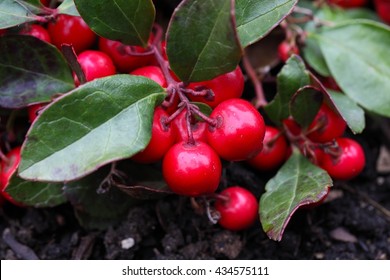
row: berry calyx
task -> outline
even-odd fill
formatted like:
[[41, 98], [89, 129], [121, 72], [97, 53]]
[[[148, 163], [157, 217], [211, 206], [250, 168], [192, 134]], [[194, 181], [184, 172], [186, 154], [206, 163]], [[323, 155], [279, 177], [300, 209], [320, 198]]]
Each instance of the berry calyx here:
[[[190, 139], [189, 140], [188, 127], [187, 118], [186, 113], [187, 115], [187, 110], [184, 109], [173, 121], [172, 123], [175, 130], [176, 140], [176, 142], [183, 142], [181, 141], [188, 143]], [[207, 142], [206, 136], [207, 124], [204, 122], [196, 121], [194, 122], [190, 122], [190, 128], [192, 132], [193, 140], [197, 141], [206, 142]]]
[[[116, 74], [116, 70], [114, 65], [110, 57], [104, 53], [100, 51], [92, 50], [87, 50], [81, 53], [80, 53], [77, 59], [85, 75], [86, 81], [91, 81], [97, 78], [100, 78]], [[75, 80], [75, 84], [79, 86], [79, 82], [76, 76]]]
[[223, 101], [234, 98], [240, 98], [243, 92], [244, 88], [244, 77], [242, 71], [238, 65], [235, 70], [218, 76], [212, 80], [199, 82], [194, 82], [189, 84], [188, 88], [195, 90], [210, 89], [213, 94], [209, 96], [199, 96], [189, 95], [189, 97], [192, 101], [196, 101], [205, 103], [214, 108]]
[[175, 134], [172, 128], [164, 123], [164, 120], [168, 118], [168, 114], [160, 107], [156, 107], [153, 118], [151, 139], [146, 148], [132, 157], [134, 161], [142, 163], [152, 163], [161, 160], [173, 144], [175, 140]]
[[285, 62], [289, 59], [291, 55], [295, 54], [299, 54], [299, 50], [296, 45], [294, 45], [286, 41], [284, 41], [280, 43], [278, 47], [278, 55], [280, 59], [284, 62]]
[[263, 146], [263, 141], [265, 133], [265, 126], [263, 118], [253, 105], [246, 100], [234, 98], [225, 101], [219, 104], [213, 111], [210, 116], [210, 118], [215, 119], [217, 123], [215, 127], [209, 125], [209, 129], [206, 131], [207, 141], [210, 145], [223, 159], [231, 161], [239, 161], [248, 159], [260, 152]]
[[278, 129], [270, 126], [265, 126], [265, 134], [263, 142], [263, 147], [262, 151], [252, 158], [247, 161], [249, 165], [259, 170], [264, 171], [268, 171], [273, 170], [280, 166], [286, 159], [287, 149], [287, 142], [285, 138]]
[[184, 142], [180, 142], [171, 147], [166, 154], [163, 160], [162, 168], [163, 176], [167, 184], [172, 191], [180, 195], [191, 196], [196, 196], [213, 193], [217, 188], [219, 184], [222, 170], [221, 162], [216, 152], [208, 145], [202, 142], [197, 142], [194, 144], [189, 144]]
[[18, 206], [22, 206], [22, 204], [18, 202], [15, 201], [6, 191], [9, 181], [11, 177], [16, 171], [18, 167], [19, 163], [21, 159], [21, 147], [16, 147], [9, 151], [6, 155], [6, 160], [1, 162], [0, 163], [0, 190], [1, 194], [5, 199]]
[[[155, 63], [154, 54], [148, 54], [144, 55], [147, 51], [147, 49], [137, 46], [132, 46], [126, 45], [118, 41], [114, 41], [101, 37], [99, 39], [99, 49], [105, 53], [110, 56], [119, 72], [123, 72], [128, 73], [136, 69], [144, 66], [151, 65]], [[133, 55], [128, 53], [128, 50], [131, 48], [133, 52], [141, 54], [139, 55]], [[150, 36], [149, 42], [153, 41], [153, 36]]]
[[79, 16], [74, 16], [63, 14], [57, 16], [54, 22], [49, 22], [48, 27], [48, 31], [54, 45], [61, 50], [61, 44], [70, 44], [73, 46], [76, 53], [79, 53], [87, 49], [92, 46], [96, 39], [96, 35], [88, 26], [83, 19]]
[[141, 76], [142, 76], [146, 77], [150, 79], [151, 79], [157, 83], [162, 87], [166, 88], [167, 87], [167, 83], [163, 73], [160, 67], [156, 66], [145, 66], [140, 68], [139, 68], [129, 73], [132, 75]]
[[320, 108], [317, 114], [312, 122], [309, 126], [307, 130], [309, 132], [307, 136], [311, 141], [322, 143], [331, 141], [336, 138], [342, 136], [346, 128], [346, 123], [337, 113], [332, 110], [324, 103]]
[[39, 39], [48, 43], [51, 43], [51, 39], [49, 33], [45, 28], [40, 25], [36, 24], [30, 24], [32, 25], [27, 25], [18, 33], [24, 35], [28, 35], [33, 36]]
[[227, 188], [220, 193], [221, 198], [217, 199], [215, 204], [215, 208], [220, 214], [220, 218], [218, 222], [221, 226], [227, 229], [235, 231], [245, 229], [251, 226], [256, 220], [258, 216], [259, 206], [256, 198], [251, 192], [244, 188], [239, 186], [233, 186]]
[[359, 143], [349, 138], [336, 138], [337, 148], [333, 150], [325, 151], [320, 161], [319, 166], [328, 172], [330, 176], [334, 179], [341, 180], [349, 180], [354, 178], [359, 175], [364, 168], [365, 164], [365, 155], [363, 150]]

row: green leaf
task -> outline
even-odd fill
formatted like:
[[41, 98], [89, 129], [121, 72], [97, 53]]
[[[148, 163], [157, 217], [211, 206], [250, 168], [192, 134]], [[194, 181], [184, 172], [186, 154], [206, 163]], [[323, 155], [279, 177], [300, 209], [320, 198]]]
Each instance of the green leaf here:
[[57, 206], [67, 201], [64, 195], [63, 190], [63, 184], [57, 183], [48, 183], [28, 181], [22, 179], [14, 174], [11, 178], [8, 186], [6, 192], [16, 201], [21, 203], [26, 206], [41, 207], [52, 207]]
[[[389, 50], [390, 40], [390, 27], [371, 21], [360, 20], [358, 21], [351, 21], [342, 23], [331, 28], [324, 29], [320, 34], [311, 34], [318, 42], [331, 73], [342, 90], [357, 103], [368, 110], [384, 116], [390, 117], [390, 96], [389, 92], [390, 86], [390, 54]], [[375, 98], [372, 98], [372, 94], [375, 94]]]
[[120, 221], [125, 217], [130, 207], [134, 205], [137, 202], [124, 194], [112, 185], [106, 192], [98, 193], [99, 186], [109, 173], [109, 168], [105, 167], [90, 175], [82, 179], [65, 185], [64, 190], [65, 195], [74, 207], [76, 216], [83, 227], [90, 229], [101, 229], [111, 225]]
[[84, 85], [65, 95], [44, 109], [28, 133], [22, 151], [22, 157], [19, 169], [19, 175], [23, 178], [32, 180], [58, 182], [74, 180], [84, 176], [94, 171], [99, 167], [110, 162], [129, 157], [145, 148], [150, 140], [152, 120], [155, 106], [163, 101], [166, 95], [164, 89], [151, 80], [143, 77], [122, 74], [95, 80]]
[[77, 10], [73, 0], [64, 0], [58, 7], [57, 9], [59, 14], [66, 14], [74, 16], [80, 16], [79, 12]]
[[343, 118], [346, 122], [348, 126], [355, 134], [360, 133], [364, 130], [365, 126], [365, 114], [363, 109], [359, 106], [351, 99], [347, 96], [341, 93], [334, 91], [328, 90], [334, 105], [340, 113]]
[[147, 46], [155, 16], [155, 9], [152, 0], [74, 0], [78, 11], [82, 17], [94, 32], [101, 36], [109, 39], [123, 42], [124, 44], [133, 45]]
[[332, 181], [327, 172], [314, 165], [296, 150], [289, 159], [272, 179], [265, 186], [266, 191], [261, 197], [259, 206], [260, 219], [263, 229], [270, 238], [277, 241], [281, 240], [285, 229], [291, 217], [300, 206], [317, 202], [321, 200], [327, 193], [327, 189], [332, 185]]
[[278, 91], [273, 101], [268, 104], [265, 108], [267, 114], [271, 119], [271, 120], [277, 124], [279, 124], [283, 119], [287, 118], [290, 114], [289, 108], [291, 99], [296, 92], [301, 88], [305, 86], [310, 84], [310, 77], [308, 72], [305, 67], [305, 64], [299, 56], [293, 55], [289, 59], [283, 67], [277, 77], [277, 83]]
[[305, 86], [297, 91], [295, 95], [292, 98], [290, 104], [290, 109], [291, 115], [296, 122], [303, 128], [307, 128], [312, 122], [319, 110], [323, 101], [323, 93], [317, 89], [310, 86]]
[[[365, 9], [343, 9], [335, 7], [330, 7], [325, 5], [315, 13], [316, 18], [320, 19], [327, 22], [338, 23], [348, 20], [355, 19], [367, 19], [378, 20], [377, 15], [373, 11]], [[309, 37], [305, 41], [305, 45], [303, 49], [303, 54], [306, 62], [317, 72], [323, 76], [332, 76], [326, 64], [326, 62], [322, 54], [320, 47], [317, 42], [314, 38]], [[305, 31], [308, 32], [318, 33], [323, 28], [319, 27], [315, 27], [314, 21], [312, 21], [305, 25]]]
[[54, 46], [47, 43], [32, 36], [11, 35], [0, 37], [0, 106], [7, 108], [17, 108], [24, 107], [31, 103], [46, 102], [50, 101], [53, 95], [66, 92], [74, 88], [74, 83], [71, 73], [67, 64], [60, 52]]
[[34, 21], [37, 19], [35, 13], [39, 11], [39, 10], [29, 3], [20, 0], [18, 1], [4, 0], [0, 0], [0, 29], [4, 29], [18, 25], [28, 22]]
[[217, 76], [231, 71], [235, 69], [241, 57], [242, 52], [236, 31], [233, 9], [234, 1], [230, 0], [211, 0], [207, 1], [195, 0], [184, 0], [176, 9], [171, 19], [167, 33], [167, 54], [169, 58], [171, 68], [180, 79], [185, 82], [194, 81], [202, 81], [209, 80]]
[[236, 0], [236, 12], [237, 30], [241, 44], [245, 47], [259, 40], [267, 35], [272, 30], [287, 16], [291, 13], [298, 0], [279, 0], [275, 1], [267, 0], [263, 1], [253, 0]]
[[157, 199], [172, 193], [172, 192], [168, 187], [162, 176], [161, 168], [155, 165], [151, 164], [141, 164], [133, 162], [130, 160], [126, 161], [121, 161], [119, 167], [118, 165], [118, 170], [127, 175], [127, 178], [125, 178], [125, 182], [115, 184], [119, 189], [135, 199]]

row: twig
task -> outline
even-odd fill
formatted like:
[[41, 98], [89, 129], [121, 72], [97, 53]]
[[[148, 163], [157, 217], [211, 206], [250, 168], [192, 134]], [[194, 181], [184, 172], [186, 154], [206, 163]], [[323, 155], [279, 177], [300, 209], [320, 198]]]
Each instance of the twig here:
[[262, 85], [259, 78], [258, 78], [256, 73], [247, 56], [248, 55], [244, 55], [243, 58], [243, 64], [247, 74], [253, 84], [256, 96], [255, 107], [258, 108], [266, 106], [268, 103], [265, 97]]
[[32, 249], [18, 242], [14, 237], [9, 228], [6, 228], [3, 232], [2, 237], [4, 241], [21, 259], [28, 260], [39, 260], [38, 256], [35, 253]]

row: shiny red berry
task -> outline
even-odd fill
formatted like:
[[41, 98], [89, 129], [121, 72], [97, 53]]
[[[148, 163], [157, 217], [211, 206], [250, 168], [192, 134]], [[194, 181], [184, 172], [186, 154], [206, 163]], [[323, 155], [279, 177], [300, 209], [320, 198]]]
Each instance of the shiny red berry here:
[[344, 8], [353, 8], [360, 7], [364, 6], [367, 2], [367, 0], [329, 0], [330, 3], [337, 5]]
[[[91, 81], [97, 78], [100, 78], [116, 74], [116, 70], [114, 65], [110, 57], [104, 53], [100, 51], [92, 50], [87, 50], [81, 53], [80, 53], [77, 59], [85, 75], [87, 81]], [[78, 80], [76, 77], [75, 82], [78, 86]]]
[[164, 75], [160, 67], [156, 66], [146, 66], [139, 68], [129, 73], [132, 75], [143, 76], [153, 80], [161, 86], [165, 88], [167, 87], [167, 83]]
[[260, 152], [263, 146], [263, 141], [265, 133], [265, 126], [264, 121], [261, 115], [252, 104], [245, 100], [233, 98], [222, 102], [214, 109], [210, 116], [212, 119], [216, 120], [217, 125], [214, 127], [210, 126], [208, 130], [206, 131], [207, 141], [210, 145], [223, 159], [233, 161], [247, 160]]
[[340, 115], [335, 112], [331, 109], [325, 104], [323, 104], [314, 119], [306, 131], [310, 132], [306, 136], [313, 141], [322, 143], [331, 141], [336, 138], [342, 136], [346, 128], [346, 122], [342, 119]]
[[193, 101], [197, 101], [205, 103], [214, 108], [223, 101], [234, 98], [240, 98], [243, 92], [244, 88], [244, 77], [239, 65], [235, 70], [221, 75], [213, 79], [208, 81], [196, 82], [189, 84], [189, 88], [194, 90], [199, 89], [212, 89], [214, 96], [211, 100], [210, 97], [197, 96], [189, 95], [189, 98]]
[[[174, 130], [176, 131], [176, 142], [183, 142], [181, 141], [188, 143], [189, 141], [189, 136], [187, 127], [187, 123], [186, 114], [187, 110], [183, 110], [172, 122]], [[207, 142], [206, 133], [207, 128], [207, 124], [205, 122], [195, 121], [194, 122], [190, 121], [190, 128], [192, 132], [193, 138], [196, 141]]]
[[160, 107], [156, 107], [153, 118], [151, 139], [146, 148], [132, 157], [133, 160], [142, 163], [152, 163], [161, 160], [174, 143], [175, 141], [175, 134], [171, 126], [164, 124], [164, 120], [168, 118], [168, 114]]
[[[129, 54], [128, 55], [127, 50], [130, 46], [123, 44], [119, 41], [115, 41], [100, 37], [99, 40], [99, 49], [105, 53], [110, 56], [119, 72], [124, 72], [128, 73], [138, 68], [149, 65], [154, 65], [155, 61], [153, 54], [147, 55], [142, 55], [138, 56]], [[144, 48], [137, 46], [133, 46], [133, 51], [139, 53], [145, 53], [147, 50]], [[150, 42], [154, 36], [151, 36]]]
[[11, 177], [16, 171], [18, 167], [21, 157], [21, 147], [18, 147], [14, 148], [6, 154], [6, 159], [8, 160], [0, 162], [0, 191], [2, 196], [7, 200], [16, 205], [21, 206], [21, 203], [15, 201], [6, 191], [9, 181]]
[[278, 129], [270, 126], [265, 126], [265, 134], [263, 142], [264, 143], [262, 151], [252, 158], [247, 161], [253, 167], [259, 170], [264, 171], [268, 171], [273, 170], [280, 166], [286, 159], [287, 149], [287, 142], [285, 138]]
[[191, 196], [198, 196], [204, 194], [214, 193], [219, 184], [222, 170], [222, 167], [220, 159], [215, 151], [208, 145], [202, 142], [197, 142], [194, 144], [189, 144], [184, 142], [180, 142], [171, 147], [166, 154], [163, 160], [162, 168], [163, 176], [167, 184], [172, 191], [180, 195]]
[[296, 45], [293, 45], [286, 41], [284, 41], [278, 45], [278, 55], [280, 59], [284, 62], [286, 62], [292, 54], [299, 54], [299, 50]]
[[60, 14], [53, 22], [49, 22], [48, 27], [48, 31], [53, 43], [57, 48], [61, 49], [61, 44], [72, 44], [77, 54], [91, 47], [94, 43], [97, 37], [95, 33], [90, 29], [83, 19], [79, 16], [75, 16]]
[[327, 171], [333, 179], [342, 180], [349, 180], [354, 178], [359, 175], [364, 168], [365, 164], [365, 155], [363, 150], [359, 143], [351, 139], [347, 138], [337, 138], [336, 141], [339, 148], [338, 150], [334, 151], [336, 153], [324, 153], [321, 160], [319, 164], [321, 168]]
[[43, 27], [41, 25], [35, 24], [30, 24], [32, 25], [27, 25], [18, 33], [24, 35], [28, 35], [33, 36], [39, 39], [48, 43], [51, 43], [51, 39], [49, 34], [47, 30]]
[[374, 0], [374, 3], [375, 9], [379, 17], [386, 23], [390, 25], [390, 0]]
[[258, 217], [259, 206], [256, 198], [251, 192], [244, 188], [239, 186], [233, 186], [227, 188], [220, 193], [221, 198], [217, 199], [215, 204], [215, 208], [220, 214], [220, 218], [218, 222], [221, 226], [227, 229], [236, 231], [245, 229], [251, 226], [255, 222]]

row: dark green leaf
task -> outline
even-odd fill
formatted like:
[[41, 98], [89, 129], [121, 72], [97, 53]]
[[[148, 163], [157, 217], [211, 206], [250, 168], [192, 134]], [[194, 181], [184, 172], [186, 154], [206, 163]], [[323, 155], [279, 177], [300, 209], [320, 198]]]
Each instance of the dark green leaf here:
[[241, 44], [245, 47], [257, 41], [265, 36], [281, 22], [285, 17], [289, 15], [298, 1], [296, 0], [261, 1], [255, 0], [236, 0], [236, 12], [237, 30]]
[[53, 207], [61, 204], [67, 202], [63, 192], [63, 184], [57, 183], [46, 183], [40, 182], [26, 181], [22, 179], [14, 174], [11, 178], [8, 186], [6, 192], [16, 201], [21, 203], [26, 206], [41, 207]]
[[125, 182], [115, 184], [118, 188], [132, 197], [138, 199], [156, 199], [166, 195], [172, 193], [166, 184], [164, 180], [162, 175], [161, 168], [154, 165], [141, 164], [130, 161], [125, 161], [120, 163], [118, 169], [127, 175]]
[[291, 100], [290, 107], [290, 111], [292, 116], [297, 123], [303, 128], [307, 128], [312, 122], [322, 104], [323, 100], [323, 93], [317, 89], [310, 86], [305, 86], [297, 91]]
[[195, 0], [184, 0], [176, 9], [171, 19], [167, 33], [167, 52], [169, 59], [171, 68], [182, 81], [200, 81], [209, 80], [217, 76], [231, 71], [235, 69], [240, 59], [242, 52], [236, 32], [234, 21], [234, 16], [232, 4], [235, 1], [227, 0], [211, 0], [207, 1]]
[[351, 99], [347, 96], [341, 93], [334, 91], [328, 90], [328, 91], [335, 106], [340, 113], [343, 118], [346, 122], [349, 128], [355, 133], [360, 133], [364, 130], [365, 126], [365, 114], [363, 109], [359, 106]]
[[[342, 90], [357, 103], [368, 110], [384, 116], [390, 117], [390, 96], [389, 92], [390, 86], [390, 54], [389, 50], [390, 40], [390, 27], [370, 21], [358, 20], [360, 21], [351, 21], [342, 23], [334, 27], [325, 29], [319, 34], [311, 34], [318, 42], [331, 73]], [[374, 93], [375, 98], [371, 98]]]
[[80, 224], [86, 228], [93, 229], [97, 228], [101, 229], [118, 222], [125, 217], [130, 207], [136, 203], [135, 201], [113, 186], [111, 186], [105, 193], [98, 193], [99, 186], [109, 173], [109, 168], [102, 168], [102, 169], [82, 179], [65, 185], [64, 190], [66, 196], [74, 207]]
[[79, 12], [77, 10], [73, 0], [64, 0], [58, 7], [58, 13], [62, 14], [66, 14], [75, 16], [79, 16]]
[[81, 86], [45, 108], [27, 135], [22, 152], [22, 158], [19, 169], [20, 176], [26, 179], [58, 182], [78, 179], [94, 171], [99, 167], [110, 162], [129, 157], [145, 148], [151, 138], [151, 127], [154, 109], [157, 104], [161, 103], [165, 96], [164, 89], [151, 80], [144, 77], [127, 75], [124, 74], [98, 79]]
[[294, 94], [301, 88], [305, 86], [310, 84], [310, 77], [308, 72], [305, 67], [304, 63], [299, 56], [294, 55], [290, 57], [290, 58], [283, 67], [277, 77], [277, 83], [278, 91], [273, 101], [266, 106], [265, 109], [268, 116], [277, 124], [290, 115], [289, 107], [290, 101]]
[[293, 213], [301, 206], [317, 202], [323, 198], [327, 193], [327, 189], [332, 185], [332, 181], [327, 172], [314, 165], [306, 158], [298, 152], [296, 150], [289, 159], [278, 172], [275, 177], [270, 180], [266, 185], [266, 192], [261, 196], [260, 203], [260, 218], [263, 229], [270, 238], [277, 241], [281, 241], [285, 229]]
[[24, 107], [31, 103], [44, 102], [50, 101], [53, 95], [66, 92], [74, 88], [74, 84], [72, 76], [68, 66], [60, 52], [53, 46], [32, 36], [11, 35], [13, 36], [0, 36], [0, 106], [8, 108], [17, 108]]
[[113, 40], [121, 41], [126, 44], [133, 45], [147, 46], [155, 15], [155, 9], [152, 0], [74, 0], [78, 11], [82, 17], [92, 30], [101, 36]]
[[36, 13], [40, 10], [31, 4], [27, 2], [19, 0], [20, 1], [6, 0], [0, 0], [0, 29], [8, 28], [28, 22], [35, 21], [36, 19]]

